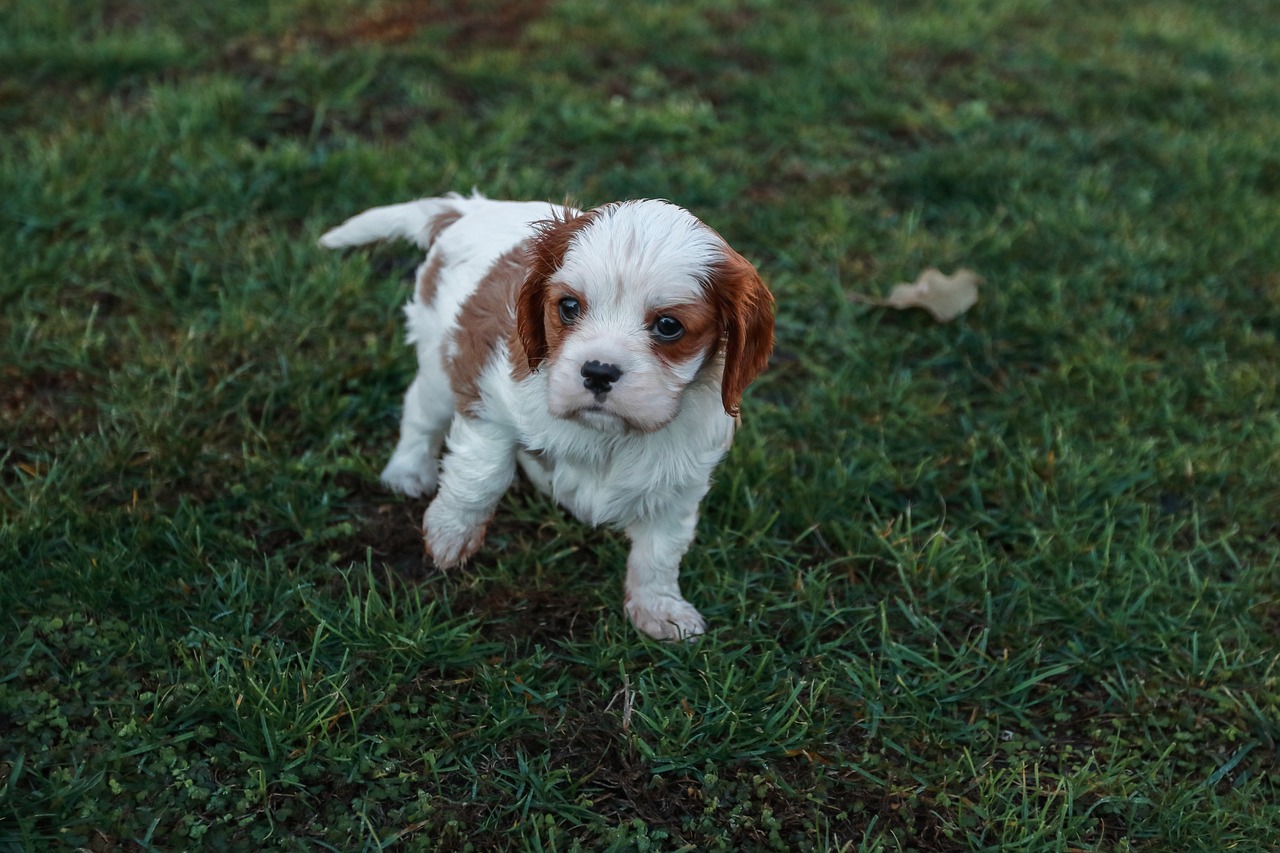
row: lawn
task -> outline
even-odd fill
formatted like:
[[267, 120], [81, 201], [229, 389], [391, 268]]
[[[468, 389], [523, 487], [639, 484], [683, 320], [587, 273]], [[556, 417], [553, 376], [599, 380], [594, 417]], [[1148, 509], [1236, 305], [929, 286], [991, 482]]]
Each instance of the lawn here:
[[[190, 0], [9, 0], [0, 18], [0, 850], [415, 849], [1224, 851], [1269, 849], [1280, 840], [1280, 392], [1280, 12], [1271, 0], [865, 2], [505, 0]], [[476, 561], [446, 575], [425, 564], [418, 527], [425, 502], [390, 495], [376, 478], [395, 442], [400, 397], [415, 368], [399, 313], [418, 257], [406, 244], [336, 255], [314, 246], [323, 229], [368, 206], [475, 186], [492, 196], [582, 202], [662, 196], [690, 208], [757, 264], [778, 298], [778, 348], [743, 404], [744, 426], [717, 476], [683, 572], [684, 590], [712, 627], [697, 644], [658, 644], [632, 630], [620, 608], [625, 538], [579, 525], [526, 485], [506, 496]], [[973, 269], [985, 279], [979, 304], [953, 324], [861, 303], [930, 266]]]

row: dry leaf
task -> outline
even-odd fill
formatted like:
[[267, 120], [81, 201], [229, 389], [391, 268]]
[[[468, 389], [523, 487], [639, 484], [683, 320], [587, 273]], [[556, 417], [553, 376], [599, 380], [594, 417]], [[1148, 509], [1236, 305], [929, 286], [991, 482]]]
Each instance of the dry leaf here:
[[947, 323], [964, 313], [975, 304], [978, 298], [978, 286], [982, 279], [972, 271], [965, 269], [958, 270], [952, 277], [945, 275], [935, 268], [929, 268], [922, 272], [914, 284], [902, 283], [895, 285], [887, 299], [877, 299], [854, 294], [853, 298], [864, 303], [899, 309], [916, 307], [926, 309], [939, 323]]

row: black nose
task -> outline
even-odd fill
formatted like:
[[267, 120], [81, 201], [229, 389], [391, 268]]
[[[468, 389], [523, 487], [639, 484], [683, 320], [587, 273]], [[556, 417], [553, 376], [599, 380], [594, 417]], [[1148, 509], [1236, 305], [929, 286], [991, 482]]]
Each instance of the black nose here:
[[593, 360], [585, 363], [581, 369], [581, 374], [584, 378], [584, 387], [595, 394], [600, 395], [607, 393], [611, 388], [612, 383], [617, 382], [624, 372], [618, 366]]

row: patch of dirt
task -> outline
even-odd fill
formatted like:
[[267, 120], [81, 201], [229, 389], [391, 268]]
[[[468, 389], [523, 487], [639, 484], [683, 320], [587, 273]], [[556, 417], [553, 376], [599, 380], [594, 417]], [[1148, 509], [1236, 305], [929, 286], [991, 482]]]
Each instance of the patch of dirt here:
[[375, 565], [387, 565], [407, 581], [421, 582], [438, 573], [426, 557], [421, 531], [422, 515], [427, 502], [405, 500], [391, 493], [378, 483], [344, 473], [336, 478], [336, 484], [349, 491], [346, 508], [356, 529], [349, 537], [326, 543], [323, 547], [337, 555], [336, 562], [343, 564], [363, 563], [370, 556]]
[[143, 26], [148, 22], [148, 11], [143, 3], [133, 2], [129, 0], [106, 0], [100, 4], [99, 11], [102, 28], [108, 31], [123, 31]]
[[443, 43], [450, 48], [471, 46], [504, 47], [518, 44], [530, 24], [544, 13], [549, 0], [410, 0], [376, 7], [366, 14], [338, 28], [332, 28], [319, 34], [321, 40], [332, 46], [347, 44], [375, 44], [394, 45], [410, 41], [422, 30], [430, 26], [447, 25], [451, 31]]
[[[281, 36], [252, 35], [231, 41], [222, 50], [217, 65], [224, 70], [256, 81], [267, 93], [283, 83], [280, 70], [285, 57], [310, 44], [330, 50], [373, 45], [397, 46], [411, 42], [429, 27], [442, 29], [438, 44], [447, 52], [518, 46], [530, 24], [543, 14], [549, 0], [406, 0], [402, 2], [377, 4], [365, 13], [335, 25], [307, 24]], [[274, 106], [264, 133], [250, 135], [251, 141], [262, 148], [273, 144], [282, 136], [307, 138], [320, 143], [341, 132], [379, 138], [401, 138], [413, 129], [438, 119], [435, 113], [401, 102], [394, 69], [388, 69], [363, 93], [356, 111], [317, 113], [317, 105], [289, 95]], [[450, 72], [447, 59], [430, 60], [437, 83], [445, 88], [454, 102], [461, 105], [478, 104], [481, 96]]]
[[530, 646], [540, 645], [549, 646], [561, 640], [573, 640], [590, 633], [595, 623], [602, 615], [586, 601], [568, 593], [568, 582], [550, 589], [501, 586], [487, 590], [470, 607], [481, 617], [482, 631], [486, 639], [501, 641], [515, 640]]
[[0, 428], [9, 433], [4, 443], [14, 450], [39, 443], [53, 434], [83, 431], [94, 419], [96, 408], [90, 401], [92, 397], [88, 387], [92, 380], [79, 370], [40, 370], [26, 375], [16, 367], [0, 368]]

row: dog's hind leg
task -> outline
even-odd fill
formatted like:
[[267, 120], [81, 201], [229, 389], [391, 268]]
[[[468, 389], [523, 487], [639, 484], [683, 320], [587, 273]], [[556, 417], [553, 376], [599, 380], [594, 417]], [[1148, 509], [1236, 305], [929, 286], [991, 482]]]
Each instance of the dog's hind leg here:
[[441, 359], [442, 333], [439, 317], [435, 310], [422, 304], [415, 293], [415, 300], [406, 305], [409, 339], [415, 346], [418, 360], [418, 373], [405, 393], [399, 439], [395, 451], [381, 475], [382, 481], [392, 489], [413, 497], [434, 494], [439, 476], [439, 461], [445, 437], [454, 416], [455, 404], [453, 392]]
[[400, 429], [400, 437], [393, 455], [381, 474], [382, 482], [393, 489], [412, 497], [434, 494], [437, 486], [440, 456], [445, 435], [453, 416], [453, 396], [442, 370], [420, 371], [406, 391]]

